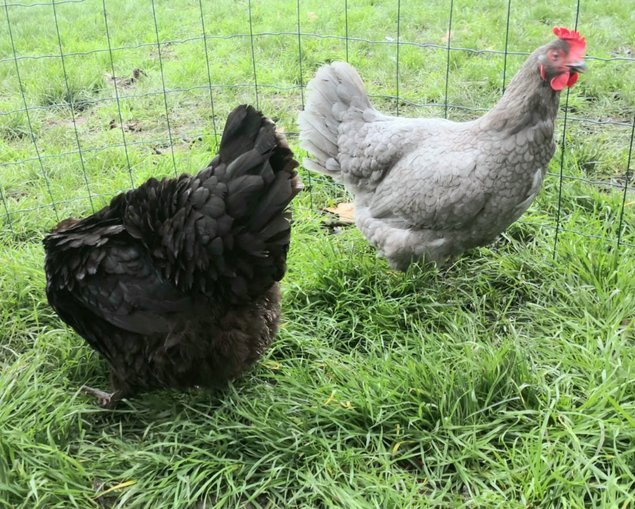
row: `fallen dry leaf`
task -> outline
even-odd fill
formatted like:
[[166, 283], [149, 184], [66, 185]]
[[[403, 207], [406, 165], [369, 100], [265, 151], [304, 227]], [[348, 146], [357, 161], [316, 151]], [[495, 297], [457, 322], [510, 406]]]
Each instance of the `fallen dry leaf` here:
[[354, 224], [355, 216], [355, 211], [353, 203], [345, 202], [341, 202], [335, 207], [328, 207], [324, 209], [336, 215], [337, 215], [341, 223], [346, 224]]

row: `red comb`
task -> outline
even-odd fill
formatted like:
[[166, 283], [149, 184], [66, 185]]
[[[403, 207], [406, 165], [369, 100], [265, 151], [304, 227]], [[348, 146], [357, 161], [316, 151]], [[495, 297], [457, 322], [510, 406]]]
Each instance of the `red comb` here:
[[564, 27], [554, 27], [553, 32], [560, 39], [565, 41], [569, 44], [570, 52], [569, 58], [573, 61], [576, 60], [581, 60], [584, 56], [586, 44], [585, 38], [577, 32]]

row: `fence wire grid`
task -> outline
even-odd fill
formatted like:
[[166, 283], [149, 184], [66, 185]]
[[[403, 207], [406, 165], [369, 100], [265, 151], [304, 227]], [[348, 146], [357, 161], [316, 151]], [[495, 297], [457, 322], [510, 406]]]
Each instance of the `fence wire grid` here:
[[[72, 213], [93, 212], [120, 191], [140, 184], [150, 176], [197, 171], [217, 146], [226, 113], [239, 103], [250, 102], [280, 123], [297, 151], [296, 113], [304, 106], [306, 84], [320, 63], [341, 58], [358, 67], [378, 108], [399, 115], [441, 116], [457, 120], [473, 118], [491, 108], [528, 54], [551, 38], [551, 27], [560, 24], [585, 32], [602, 3], [590, 0], [561, 1], [559, 7], [533, 7], [510, 0], [484, 2], [441, 0], [424, 3], [413, 0], [241, 0], [194, 0], [126, 2], [119, 0], [4, 1], [0, 6], [0, 204], [0, 232], [8, 239], [27, 239], [41, 232], [22, 217], [39, 218], [43, 230]], [[589, 35], [589, 72], [615, 78], [606, 98], [585, 84], [585, 75], [573, 89], [562, 93], [557, 139], [559, 147], [547, 178], [556, 186], [557, 203], [536, 224], [554, 231], [554, 255], [561, 231], [591, 238], [584, 225], [585, 217], [566, 221], [562, 203], [568, 186], [583, 185], [612, 197], [610, 219], [615, 224], [606, 239], [607, 245], [635, 247], [635, 232], [625, 233], [629, 227], [625, 213], [633, 203], [631, 189], [635, 119], [631, 78], [635, 78], [634, 31], [624, 19], [625, 45], [594, 43]], [[371, 10], [379, 9], [383, 21], [378, 24]], [[72, 177], [73, 189], [61, 181]], [[605, 16], [618, 22], [618, 12]]]

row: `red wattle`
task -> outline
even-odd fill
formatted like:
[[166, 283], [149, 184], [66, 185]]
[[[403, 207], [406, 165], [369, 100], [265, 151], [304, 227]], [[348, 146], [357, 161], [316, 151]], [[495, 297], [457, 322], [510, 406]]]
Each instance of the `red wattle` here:
[[565, 72], [553, 78], [550, 83], [552, 89], [556, 91], [560, 91], [564, 89], [568, 84], [571, 73]]
[[568, 88], [569, 87], [572, 87], [576, 82], [578, 80], [579, 74], [574, 72], [573, 74], [572, 72], [567, 83]]

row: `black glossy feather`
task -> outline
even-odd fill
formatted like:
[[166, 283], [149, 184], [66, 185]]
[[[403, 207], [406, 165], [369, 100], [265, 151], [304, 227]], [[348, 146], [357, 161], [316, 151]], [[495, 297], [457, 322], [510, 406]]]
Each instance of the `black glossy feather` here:
[[302, 187], [295, 170], [297, 164], [284, 138], [275, 132], [275, 125], [250, 106], [239, 106], [229, 115], [218, 154], [207, 168], [192, 177], [184, 175], [176, 179], [150, 179], [137, 189], [115, 196], [108, 207], [82, 220], [64, 220], [44, 241], [46, 255], [47, 297], [58, 314], [110, 362], [112, 384], [119, 397], [162, 387], [216, 386], [242, 373], [263, 353], [277, 330], [280, 306], [277, 282], [284, 276], [290, 233], [287, 206]]

